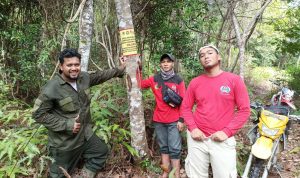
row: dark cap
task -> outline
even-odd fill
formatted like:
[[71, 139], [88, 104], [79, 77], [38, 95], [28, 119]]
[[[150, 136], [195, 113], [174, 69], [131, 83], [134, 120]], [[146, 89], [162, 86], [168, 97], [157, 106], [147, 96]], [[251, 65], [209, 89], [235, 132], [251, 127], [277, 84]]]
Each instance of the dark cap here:
[[160, 57], [160, 63], [163, 59], [167, 58], [174, 62], [175, 61], [175, 57], [173, 55], [166, 53], [164, 54]]

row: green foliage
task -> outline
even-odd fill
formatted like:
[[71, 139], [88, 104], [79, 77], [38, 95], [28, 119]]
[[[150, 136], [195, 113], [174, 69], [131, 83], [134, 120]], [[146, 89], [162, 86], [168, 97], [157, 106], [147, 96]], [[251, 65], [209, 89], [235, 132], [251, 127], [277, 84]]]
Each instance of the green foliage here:
[[21, 174], [22, 175], [28, 175], [28, 171], [27, 168], [23, 167], [16, 167], [15, 164], [16, 166], [16, 161], [14, 161], [13, 164], [9, 165], [6, 165], [0, 169], [0, 175], [2, 175], [6, 177], [6, 176], [11, 178], [15, 178], [16, 176]]
[[195, 58], [189, 58], [185, 60], [184, 64], [185, 68], [182, 72], [182, 74], [184, 77], [185, 84], [188, 84], [191, 80], [199, 75], [204, 71], [203, 68], [200, 63], [197, 57]]
[[[156, 0], [154, 8], [149, 11], [149, 22], [147, 30], [147, 34], [145, 50], [150, 52], [151, 62], [158, 65], [158, 61], [161, 54], [166, 52], [171, 53], [181, 62], [185, 63], [188, 53], [190, 53], [192, 47], [191, 34], [184, 26], [181, 22], [182, 11], [180, 9], [184, 7], [184, 3], [179, 1], [168, 1]], [[170, 10], [170, 3], [172, 3], [172, 8], [175, 10]]]
[[269, 104], [271, 98], [273, 94], [278, 92], [283, 86], [288, 86], [288, 81], [290, 81], [291, 77], [291, 76], [287, 71], [278, 69], [279, 68], [273, 67], [255, 67], [248, 71], [245, 75], [245, 76], [247, 87], [249, 91], [250, 97], [252, 101], [258, 101], [264, 104]]
[[213, 10], [211, 5], [210, 7], [207, 2], [208, 1], [187, 0], [183, 2], [183, 14], [182, 19], [186, 25], [190, 28], [201, 31], [207, 31], [211, 28], [217, 27], [218, 16], [216, 15], [210, 15], [216, 12], [217, 14], [218, 12]]
[[291, 80], [289, 80], [289, 85], [291, 89], [297, 91], [295, 92], [300, 93], [300, 67], [290, 67], [288, 70], [288, 72], [291, 76]]
[[[6, 121], [7, 117], [11, 117], [11, 115], [4, 115], [0, 121], [4, 123], [2, 128], [0, 131], [0, 139], [1, 137], [0, 146], [0, 154], [1, 164], [6, 168], [0, 169], [1, 174], [11, 177], [14, 177], [18, 174], [22, 174], [24, 175], [36, 173], [37, 175], [41, 175], [41, 174], [45, 169], [45, 159], [48, 157], [44, 157], [38, 158], [43, 154], [45, 154], [46, 137], [45, 130], [43, 127], [39, 129], [34, 125], [32, 124], [33, 122], [29, 115], [31, 115], [30, 110], [26, 110], [22, 112], [22, 118], [12, 119], [8, 122], [4, 122], [2, 121]], [[14, 110], [10, 110], [9, 113], [14, 113]], [[30, 166], [32, 166], [32, 170], [27, 169]], [[21, 112], [17, 111], [16, 113]]]
[[251, 78], [251, 81], [257, 85], [257, 86], [266, 84], [271, 82], [275, 82], [276, 83], [280, 82], [284, 83], [288, 81], [290, 77], [288, 73], [286, 71], [277, 69], [278, 68], [272, 67], [257, 67], [253, 69], [246, 74], [247, 77]]
[[[57, 57], [57, 53], [61, 39], [60, 39], [63, 34], [63, 29], [60, 29], [61, 25], [55, 25], [47, 20], [51, 20], [51, 14], [47, 15], [46, 20], [42, 17], [44, 13], [48, 14], [46, 6], [43, 6], [43, 2], [39, 2], [35, 0], [31, 1], [21, 1], [9, 0], [1, 2], [0, 7], [0, 40], [1, 48], [0, 71], [0, 80], [2, 80], [8, 85], [12, 92], [10, 94], [12, 97], [21, 98], [30, 103], [36, 96], [41, 86], [53, 71]], [[54, 34], [61, 32], [61, 35]]]
[[[14, 1], [8, 1], [2, 4], [1, 8], [5, 9], [3, 15], [0, 27], [0, 36], [2, 47], [1, 51], [2, 53], [2, 61], [0, 61], [0, 65], [6, 66], [0, 70], [0, 78], [3, 79], [4, 78], [8, 85], [10, 83], [10, 88], [15, 89], [14, 93], [24, 97], [35, 88], [38, 88], [38, 82], [32, 82], [33, 80], [38, 81], [40, 78], [37, 72], [36, 59], [37, 61], [39, 50], [38, 52], [40, 38], [41, 26], [40, 22], [41, 18], [37, 15], [26, 16], [26, 13], [30, 13], [25, 9], [32, 7], [31, 12], [37, 13], [36, 8], [34, 8], [36, 4], [32, 1], [24, 2], [24, 6], [21, 8], [14, 6], [10, 6], [10, 3], [14, 3]], [[18, 1], [16, 5], [20, 5], [23, 3]]]
[[294, 55], [299, 55], [300, 47], [300, 29], [299, 25], [300, 21], [300, 8], [298, 7], [292, 7], [287, 10], [285, 16], [286, 14], [287, 18], [281, 19], [276, 23], [276, 30], [280, 32], [284, 33], [285, 38], [281, 39], [277, 39], [277, 44], [279, 49], [284, 53], [288, 53]]
[[[11, 177], [38, 175], [42, 178], [47, 162], [52, 159], [46, 156], [46, 130], [43, 126], [37, 132], [28, 107], [24, 102], [32, 103], [32, 99], [36, 97], [41, 86], [51, 75], [55, 65], [66, 22], [62, 21], [61, 16], [68, 17], [72, 7], [68, 1], [63, 0], [53, 4], [51, 1], [27, 1], [5, 0], [0, 2], [0, 46], [1, 50], [0, 63], [0, 123], [1, 127], [0, 136], [0, 177], [7, 176], [11, 172]], [[131, 4], [136, 6], [134, 20], [137, 38], [144, 48], [142, 52], [148, 54], [149, 69], [144, 73], [153, 74], [152, 69], [158, 69], [158, 60], [161, 54], [165, 52], [173, 53], [183, 66], [182, 75], [187, 86], [191, 79], [200, 74], [203, 70], [198, 61], [197, 51], [202, 44], [209, 43], [215, 43], [219, 41], [215, 37], [223, 20], [221, 14], [225, 15], [226, 9], [226, 1], [211, 5], [203, 0], [187, 0], [183, 1], [165, 0], [155, 0], [151, 1], [139, 1]], [[267, 9], [257, 29], [248, 43], [246, 50], [249, 71], [246, 77], [250, 82], [250, 87], [253, 95], [257, 95], [255, 88], [257, 85], [269, 93], [275, 88], [268, 80], [288, 81], [292, 89], [300, 92], [299, 83], [300, 73], [298, 68], [290, 68], [287, 75], [284, 70], [287, 66], [295, 64], [299, 54], [299, 38], [299, 7], [290, 7], [283, 1], [274, 1], [272, 7]], [[95, 124], [94, 131], [112, 146], [113, 161], [121, 162], [136, 154], [134, 150], [130, 145], [130, 137], [127, 100], [125, 87], [114, 81], [93, 88], [92, 114]], [[111, 1], [107, 10], [97, 5], [97, 10], [103, 14], [95, 14], [96, 18], [105, 19], [111, 34], [111, 42], [112, 54], [115, 58], [118, 45], [114, 44], [116, 31], [115, 11]], [[151, 90], [143, 91], [144, 107], [149, 119], [155, 104]], [[77, 27], [77, 23], [73, 23], [67, 37], [67, 47], [77, 47], [79, 37]], [[102, 59], [106, 54], [99, 44], [94, 43], [91, 52], [91, 59]], [[232, 59], [236, 58], [237, 50], [234, 39], [220, 45], [220, 49], [227, 49], [229, 42], [233, 49], [231, 55]], [[228, 26], [228, 18], [224, 26], [221, 38], [234, 37], [233, 29]], [[143, 167], [158, 173], [160, 171], [153, 160], [144, 160]], [[239, 152], [239, 161], [244, 159], [244, 147], [238, 144]], [[97, 27], [98, 41], [104, 29], [102, 25]], [[249, 16], [236, 7], [242, 22], [244, 16]], [[106, 60], [98, 60], [102, 67], [106, 65]], [[108, 42], [108, 38], [104, 32], [104, 41]], [[12, 100], [12, 98], [23, 98], [23, 100]], [[94, 3], [101, 4], [105, 1], [98, 1]], [[242, 166], [239, 165], [239, 173]], [[292, 79], [288, 80], [291, 74]]]
[[251, 76], [252, 78], [255, 82], [255, 83], [259, 83], [266, 82], [268, 80], [273, 78], [274, 77], [278, 76], [278, 74], [276, 74], [276, 70], [274, 68], [268, 67], [256, 67], [256, 68], [252, 70]]
[[170, 172], [168, 178], [174, 178], [175, 176], [176, 168], [173, 168]]
[[145, 169], [151, 172], [158, 173], [160, 174], [162, 171], [160, 167], [158, 165], [154, 160], [151, 160], [148, 158], [145, 159], [140, 162], [140, 164], [141, 168]]
[[242, 175], [250, 152], [251, 152], [250, 147], [240, 142], [237, 142], [236, 148], [237, 152], [237, 169], [238, 175]]
[[4, 83], [4, 81], [0, 80], [0, 117], [0, 119], [2, 115], [1, 114], [2, 113], [1, 111], [3, 107], [7, 101], [7, 100], [9, 93], [9, 86]]
[[299, 7], [295, 8], [288, 5], [286, 1], [273, 1], [271, 5], [266, 10], [263, 16], [262, 21], [257, 27], [252, 36], [247, 46], [247, 53], [251, 66], [262, 66], [277, 67], [284, 70], [288, 66], [295, 64], [299, 53], [299, 14], [298, 16]]
[[119, 151], [120, 146], [126, 148], [129, 153], [134, 156], [138, 156], [138, 154], [130, 144], [130, 138], [131, 134], [129, 130], [129, 124], [128, 115], [127, 107], [128, 109], [126, 93], [123, 86], [116, 82], [111, 83], [105, 83], [93, 88], [93, 95], [91, 107], [92, 117], [95, 122], [95, 127], [94, 129], [97, 135], [103, 139], [107, 143], [113, 144], [113, 148], [116, 153]]
[[251, 111], [250, 116], [250, 120], [251, 122], [256, 121], [260, 118], [258, 118], [258, 114], [259, 114], [257, 110], [251, 108], [250, 113]]
[[[41, 155], [45, 154], [46, 146], [46, 136], [45, 132], [46, 130], [43, 126], [37, 129], [37, 125], [32, 124], [35, 123], [31, 117], [31, 110], [26, 108], [22, 102], [18, 100], [11, 101], [7, 98], [7, 94], [8, 90], [4, 90], [8, 87], [4, 85], [0, 88], [4, 89], [0, 96], [0, 115], [1, 113], [0, 122], [1, 126], [0, 133], [0, 168], [0, 176], [9, 177], [18, 177], [21, 175], [30, 175], [35, 174], [41, 176], [46, 166], [45, 162], [51, 158]], [[33, 169], [28, 169], [29, 166]]]

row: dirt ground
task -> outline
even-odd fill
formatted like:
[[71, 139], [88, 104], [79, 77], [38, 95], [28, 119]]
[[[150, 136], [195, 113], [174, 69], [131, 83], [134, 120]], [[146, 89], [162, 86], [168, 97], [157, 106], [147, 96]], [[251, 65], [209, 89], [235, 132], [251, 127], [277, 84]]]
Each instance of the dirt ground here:
[[[290, 129], [289, 132], [290, 133], [288, 137], [287, 148], [278, 155], [278, 170], [275, 169], [275, 168], [271, 170], [270, 175], [269, 173], [268, 178], [300, 178], [300, 124], [299, 122], [297, 123], [293, 121]], [[243, 148], [250, 148], [251, 146], [249, 143], [249, 141], [245, 136], [247, 133], [252, 124], [248, 123], [237, 135], [237, 141], [243, 144]], [[238, 150], [238, 152], [240, 151], [242, 150]]]
[[[288, 144], [287, 149], [280, 153], [280, 158], [279, 162], [281, 163], [282, 167], [281, 177], [284, 178], [300, 178], [300, 124], [298, 123], [294, 123], [291, 128], [289, 137], [288, 138]], [[271, 174], [273, 175], [269, 177], [275, 178], [280, 177], [278, 174]]]
[[[276, 171], [275, 169], [270, 172], [268, 178], [300, 178], [300, 123], [293, 123], [290, 130], [290, 134], [288, 138], [288, 144], [287, 149], [280, 153], [279, 158], [279, 164], [280, 172]], [[97, 178], [159, 178], [159, 174], [150, 171], [138, 169], [134, 168], [134, 166], [128, 166], [121, 167], [116, 165], [116, 167], [107, 169], [97, 175]], [[248, 141], [245, 137], [249, 127], [245, 126], [239, 133], [236, 137], [238, 142], [243, 144]], [[186, 174], [183, 168], [180, 170], [182, 178], [187, 178]], [[245, 144], [243, 148], [248, 147]], [[186, 154], [185, 150], [183, 154]]]
[[[272, 170], [267, 178], [300, 178], [300, 123], [293, 122], [291, 127], [286, 150], [282, 151], [278, 156], [279, 168], [279, 172], [276, 170]], [[149, 147], [151, 147], [153, 154], [151, 164], [147, 165], [145, 169], [141, 169], [140, 166], [133, 166], [129, 163], [125, 162], [121, 166], [120, 164], [112, 165], [107, 166], [104, 170], [97, 175], [97, 178], [159, 178], [159, 174], [157, 170], [159, 167], [159, 155], [157, 150], [157, 146], [152, 139], [152, 143], [148, 143]], [[237, 151], [239, 156], [238, 159], [245, 163], [248, 156], [249, 152], [251, 146], [248, 141], [246, 135], [249, 129], [252, 125], [250, 120], [240, 132], [236, 135], [237, 145]], [[267, 98], [271, 97], [268, 95], [269, 91], [264, 91], [265, 87], [260, 90], [256, 89], [254, 95], [261, 95], [257, 98], [263, 98], [265, 94]], [[183, 168], [180, 170], [182, 178], [187, 178], [186, 174]], [[184, 146], [182, 157], [185, 158], [187, 153]], [[300, 98], [294, 100], [299, 102], [295, 105], [300, 106]], [[182, 160], [182, 167], [184, 167], [184, 160]], [[78, 174], [75, 174], [76, 175], [71, 177], [77, 177]], [[149, 114], [148, 118], [152, 118]], [[254, 101], [254, 98], [250, 99]], [[145, 113], [151, 113], [150, 111]], [[184, 138], [182, 142], [185, 142]], [[242, 171], [239, 171], [241, 175]], [[157, 171], [152, 171], [155, 169]]]

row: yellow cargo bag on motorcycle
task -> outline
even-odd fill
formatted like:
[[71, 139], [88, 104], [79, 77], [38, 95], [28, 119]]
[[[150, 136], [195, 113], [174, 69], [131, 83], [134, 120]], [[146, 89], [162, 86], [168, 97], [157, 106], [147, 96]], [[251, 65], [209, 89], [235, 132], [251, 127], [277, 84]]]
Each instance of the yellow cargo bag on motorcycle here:
[[266, 110], [262, 110], [259, 118], [258, 129], [261, 136], [257, 139], [251, 150], [252, 154], [261, 159], [268, 159], [268, 158], [271, 154], [273, 145], [273, 141], [277, 138], [279, 138], [284, 132], [289, 119], [288, 118], [287, 116], [276, 114], [272, 112]]

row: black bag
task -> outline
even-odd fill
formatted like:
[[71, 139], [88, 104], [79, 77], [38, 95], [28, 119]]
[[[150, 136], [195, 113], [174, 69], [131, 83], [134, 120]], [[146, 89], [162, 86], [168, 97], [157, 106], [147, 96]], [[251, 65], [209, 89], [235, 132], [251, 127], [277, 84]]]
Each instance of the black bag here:
[[174, 108], [177, 107], [179, 107], [183, 99], [180, 95], [179, 95], [173, 90], [166, 85], [165, 85], [163, 80], [159, 74], [158, 81], [159, 85], [163, 86], [162, 87], [162, 91], [163, 101], [169, 105], [170, 106]]
[[163, 97], [164, 102], [165, 102], [170, 106], [174, 108], [180, 106], [180, 105], [182, 101], [182, 97], [179, 95], [173, 90], [164, 84], [162, 85], [165, 86], [162, 91]]

